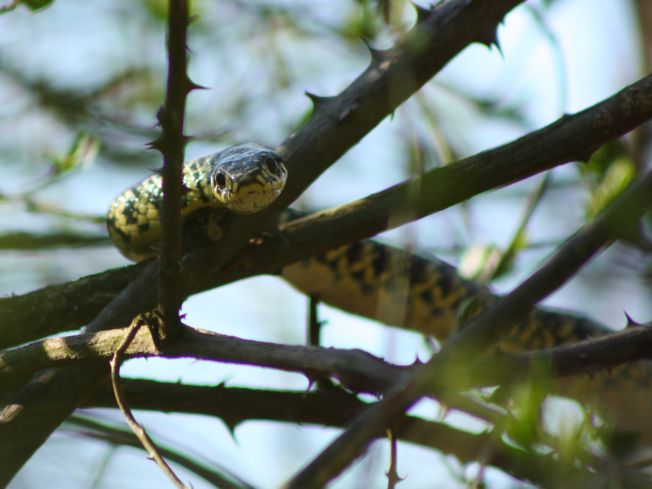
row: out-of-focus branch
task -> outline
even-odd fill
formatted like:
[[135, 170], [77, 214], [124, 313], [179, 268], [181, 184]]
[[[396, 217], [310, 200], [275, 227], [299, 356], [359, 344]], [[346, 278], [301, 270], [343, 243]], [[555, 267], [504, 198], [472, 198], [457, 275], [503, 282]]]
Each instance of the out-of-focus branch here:
[[[197, 456], [186, 456], [181, 450], [170, 447], [157, 442], [161, 454], [166, 458], [218, 487], [228, 489], [253, 488], [241, 479], [223, 468], [216, 469], [214, 461], [199, 461]], [[132, 432], [104, 422], [87, 417], [73, 415], [66, 421], [67, 425], [72, 428], [74, 434], [102, 441], [117, 446], [128, 446], [136, 448], [143, 448]], [[124, 380], [124, 384], [130, 384], [129, 380]]]
[[[123, 379], [125, 394], [133, 408], [157, 411], [187, 413], [220, 417], [231, 430], [249, 420], [265, 420], [301, 424], [311, 424], [344, 428], [352, 418], [369, 406], [354, 395], [339, 389], [330, 389], [313, 392], [270, 391], [220, 386], [194, 386], [135, 379]], [[489, 433], [474, 434], [454, 428], [444, 423], [424, 420], [414, 416], [403, 416], [392, 425], [397, 437], [404, 441], [440, 451], [445, 454], [454, 456], [463, 463], [476, 462], [481, 453], [486, 455], [485, 463], [497, 467], [518, 478], [551, 487], [558, 487], [559, 478], [564, 476], [559, 470], [560, 466], [556, 460], [511, 446], [500, 438]], [[112, 408], [115, 404], [108, 389], [99, 388], [87, 402], [85, 407]], [[574, 468], [569, 476], [586, 479], [591, 476], [585, 468]]]
[[652, 203], [652, 171], [631, 186], [595, 220], [561, 246], [555, 255], [542, 267], [509, 294], [499, 300], [476, 318], [462, 325], [460, 329], [428, 363], [419, 369], [407, 380], [395, 384], [382, 401], [355, 420], [350, 427], [289, 482], [288, 487], [293, 488], [323, 486], [348, 467], [367, 447], [371, 439], [379, 434], [393, 419], [410, 407], [428, 391], [444, 392], [453, 386], [458, 375], [466, 370], [470, 359], [478, 358], [493, 344], [506, 334], [528, 314], [533, 306], [569, 279], [591, 258], [614, 239], [630, 230]]
[[22, 251], [41, 250], [56, 248], [68, 248], [85, 247], [105, 245], [109, 242], [107, 237], [102, 235], [93, 235], [81, 233], [67, 232], [66, 231], [44, 234], [39, 234], [27, 232], [11, 232], [0, 234], [0, 249], [7, 250], [18, 250]]

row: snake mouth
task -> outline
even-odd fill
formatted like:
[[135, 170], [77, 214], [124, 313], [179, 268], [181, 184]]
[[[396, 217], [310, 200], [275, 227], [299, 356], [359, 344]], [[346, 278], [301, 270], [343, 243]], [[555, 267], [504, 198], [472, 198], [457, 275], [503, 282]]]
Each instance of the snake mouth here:
[[224, 202], [229, 209], [237, 213], [247, 214], [257, 212], [269, 206], [280, 194], [283, 188], [275, 186], [270, 182], [263, 184], [256, 180], [239, 185], [237, 191], [228, 193], [230, 195], [223, 195]]

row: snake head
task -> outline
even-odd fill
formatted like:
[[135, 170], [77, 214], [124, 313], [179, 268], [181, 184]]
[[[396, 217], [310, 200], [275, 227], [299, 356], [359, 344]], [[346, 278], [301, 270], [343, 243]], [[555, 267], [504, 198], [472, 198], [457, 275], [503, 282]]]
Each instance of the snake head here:
[[287, 177], [287, 170], [284, 162], [280, 155], [271, 149], [255, 144], [250, 143], [229, 148], [219, 153], [215, 156], [210, 176], [210, 184], [215, 197], [227, 208], [237, 213], [252, 213], [257, 212], [269, 206], [280, 194], [284, 188]]

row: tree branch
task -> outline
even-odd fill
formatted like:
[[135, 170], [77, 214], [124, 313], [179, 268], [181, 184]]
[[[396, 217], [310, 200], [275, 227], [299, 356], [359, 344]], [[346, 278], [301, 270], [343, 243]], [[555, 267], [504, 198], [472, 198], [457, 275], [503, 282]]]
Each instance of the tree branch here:
[[[188, 456], [180, 450], [171, 448], [158, 443], [159, 449], [163, 456], [188, 470], [219, 488], [226, 489], [254, 489], [251, 485], [222, 467], [216, 467], [215, 461], [200, 461], [196, 455]], [[75, 434], [94, 439], [116, 446], [128, 446], [136, 448], [143, 448], [139, 441], [132, 432], [92, 418], [73, 415], [66, 422], [68, 426], [72, 426]]]
[[[158, 356], [168, 358], [190, 358], [259, 366], [303, 373], [310, 378], [334, 377], [353, 391], [377, 393], [381, 392], [391, 385], [390, 379], [398, 380], [405, 373], [404, 369], [390, 364], [362, 350], [358, 350], [282, 345], [241, 339], [186, 327], [174, 344], [164, 344], [159, 347], [153, 342], [149, 330], [143, 328], [134, 338], [126, 352], [126, 358], [145, 356]], [[110, 359], [125, 335], [125, 329], [112, 330], [43, 340], [0, 353], [0, 378], [51, 367], [66, 365], [92, 360], [99, 361]]]
[[163, 156], [162, 183], [163, 199], [161, 213], [161, 246], [160, 257], [159, 302], [163, 317], [159, 333], [162, 341], [176, 336], [179, 329], [179, 319], [178, 315], [182, 300], [182, 292], [179, 286], [180, 266], [182, 254], [182, 228], [181, 205], [183, 190], [183, 175], [184, 151], [187, 138], [184, 134], [184, 124], [186, 97], [193, 85], [187, 74], [187, 45], [188, 9], [187, 0], [168, 0], [168, 35], [167, 39], [168, 57], [168, 75], [165, 103], [159, 112], [158, 119], [162, 128], [162, 136], [152, 145], [160, 150]]
[[[125, 354], [126, 358], [158, 356], [164, 358], [186, 358], [249, 365], [302, 373], [309, 378], [334, 378], [354, 392], [382, 393], [413, 371], [415, 366], [404, 367], [391, 364], [362, 350], [276, 344], [242, 339], [187, 327], [174, 345], [165, 345], [159, 350], [147, 329], [143, 329], [136, 335]], [[629, 328], [616, 333], [568, 345], [522, 353], [499, 353], [468, 364], [468, 374], [456, 379], [459, 389], [511, 384], [524, 381], [541, 371], [543, 365], [553, 378], [582, 374], [591, 374], [620, 365], [652, 358], [652, 324]], [[23, 346], [0, 352], [0, 378], [3, 383], [17, 376], [51, 367], [109, 360], [126, 335], [125, 328], [42, 340]], [[638, 372], [632, 364], [631, 377], [641, 378], [644, 372]], [[453, 407], [457, 404], [446, 398], [446, 402]], [[583, 377], [589, 382], [593, 378]]]
[[[123, 385], [126, 396], [133, 408], [156, 411], [186, 413], [220, 417], [232, 432], [242, 423], [249, 420], [265, 420], [298, 424], [312, 424], [343, 428], [356, 415], [369, 406], [354, 395], [339, 389], [332, 389], [314, 392], [273, 391], [219, 386], [195, 386], [135, 379], [123, 379]], [[515, 477], [549, 487], [558, 487], [561, 474], [556, 460], [515, 448], [490, 433], [473, 434], [452, 427], [442, 422], [427, 421], [418, 417], [405, 415], [396, 420], [392, 426], [397, 437], [406, 442], [434, 449], [455, 457], [462, 463], [476, 462], [480, 453], [488, 454], [486, 463], [499, 468]], [[86, 403], [85, 407], [113, 408], [115, 404], [108, 389], [99, 388]], [[591, 475], [586, 469], [575, 468], [572, 477], [588, 482], [600, 474]]]
[[574, 275], [584, 264], [613, 239], [634, 225], [651, 203], [652, 187], [652, 171], [631, 186], [594, 221], [567, 241], [547, 263], [509, 294], [501, 299], [479, 316], [462, 325], [460, 331], [445, 344], [441, 351], [407, 380], [395, 384], [381, 402], [354, 420], [350, 427], [288, 483], [288, 488], [316, 487], [325, 485], [354, 461], [365, 450], [371, 439], [378, 435], [388, 425], [392, 418], [399, 415], [414, 404], [426, 391], [431, 392], [434, 387], [438, 393], [450, 389], [459, 374], [463, 372], [470, 359], [477, 358], [527, 315], [532, 307]]

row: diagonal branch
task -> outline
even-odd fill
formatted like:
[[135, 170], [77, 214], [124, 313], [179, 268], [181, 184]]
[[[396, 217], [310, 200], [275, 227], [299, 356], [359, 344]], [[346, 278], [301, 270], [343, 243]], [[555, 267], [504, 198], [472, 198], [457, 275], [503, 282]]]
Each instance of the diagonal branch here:
[[449, 389], [470, 359], [477, 358], [527, 315], [533, 306], [573, 276], [582, 266], [611, 241], [636, 223], [651, 203], [652, 187], [652, 171], [631, 186], [595, 220], [565, 243], [551, 259], [533, 275], [475, 319], [470, 320], [430, 361], [416, 372], [406, 381], [398, 382], [381, 402], [354, 420], [351, 426], [306, 467], [289, 482], [288, 487], [293, 488], [322, 486], [339, 474], [362, 454], [373, 437], [378, 436], [391, 420], [413, 405], [427, 391], [432, 392], [433, 387], [439, 392]]

